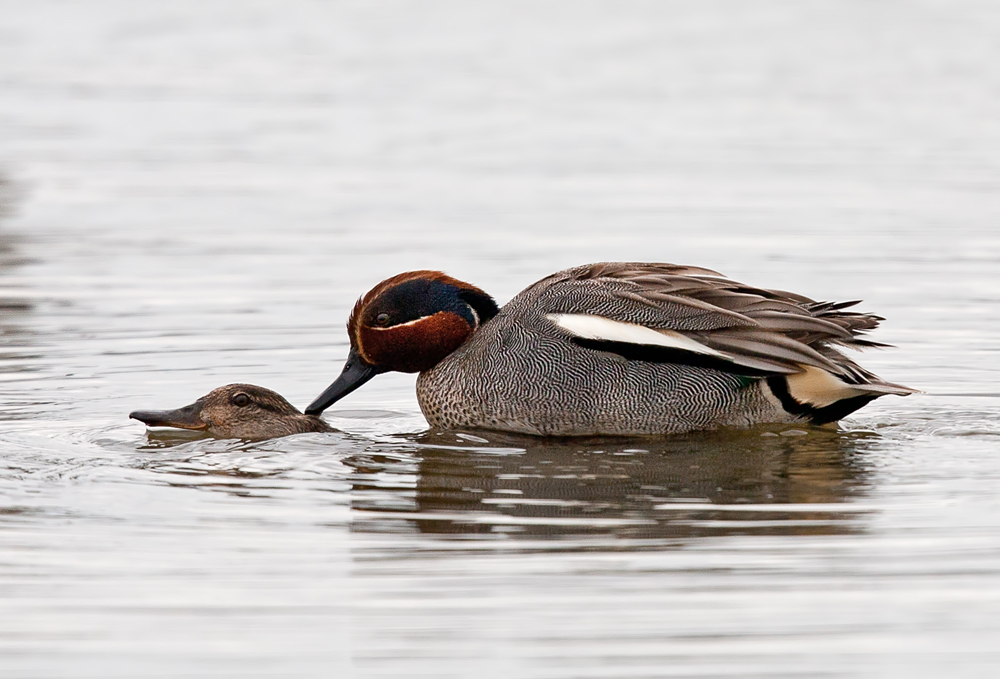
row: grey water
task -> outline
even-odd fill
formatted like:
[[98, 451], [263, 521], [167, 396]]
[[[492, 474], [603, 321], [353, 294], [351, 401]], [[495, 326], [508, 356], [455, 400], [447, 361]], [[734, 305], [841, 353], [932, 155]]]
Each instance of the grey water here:
[[[1000, 16], [991, 2], [355, 2], [35, 2], [0, 3], [0, 677], [514, 677], [525, 678], [754, 677], [994, 677], [1000, 668]], [[600, 260], [665, 261], [706, 266], [753, 285], [787, 289], [825, 300], [864, 299], [863, 308], [888, 318], [873, 338], [897, 348], [864, 353], [862, 365], [925, 393], [880, 399], [831, 430], [780, 426], [664, 439], [539, 440], [491, 433], [429, 431], [415, 400], [412, 375], [382, 375], [326, 413], [336, 431], [249, 444], [146, 429], [126, 416], [133, 409], [178, 407], [230, 381], [274, 388], [302, 408], [337, 375], [348, 348], [344, 323], [356, 298], [384, 277], [409, 269], [440, 268], [505, 300], [558, 268]]]

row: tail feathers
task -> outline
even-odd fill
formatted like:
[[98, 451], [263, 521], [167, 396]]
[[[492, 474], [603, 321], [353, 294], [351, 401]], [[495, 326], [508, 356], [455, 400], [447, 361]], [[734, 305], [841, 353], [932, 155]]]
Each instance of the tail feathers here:
[[873, 394], [877, 396], [890, 395], [906, 396], [917, 393], [921, 393], [919, 390], [892, 383], [879, 383], [873, 384], [850, 385], [856, 390]]
[[805, 306], [812, 316], [842, 328], [847, 336], [826, 338], [830, 343], [857, 348], [875, 347], [882, 348], [892, 346], [864, 338], [863, 334], [875, 329], [884, 318], [870, 313], [847, 311], [843, 310], [859, 304], [860, 299], [837, 303], [829, 302], [814, 302]]

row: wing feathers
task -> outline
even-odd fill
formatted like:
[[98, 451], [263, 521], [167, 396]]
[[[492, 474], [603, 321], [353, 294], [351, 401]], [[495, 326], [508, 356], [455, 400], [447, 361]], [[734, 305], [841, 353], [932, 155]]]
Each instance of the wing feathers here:
[[704, 343], [713, 348], [731, 355], [760, 357], [781, 363], [810, 365], [836, 373], [842, 372], [832, 361], [807, 345], [777, 333], [758, 331], [746, 331], [737, 333], [723, 332], [704, 334]]
[[815, 336], [817, 340], [827, 336], [833, 337], [850, 338], [851, 334], [845, 327], [821, 318], [805, 315], [787, 313], [771, 310], [764, 310], [754, 314], [753, 319], [764, 329], [774, 332], [784, 333], [790, 335], [803, 334], [807, 337], [793, 337], [808, 344], [808, 338]]
[[550, 320], [567, 333], [598, 346], [601, 342], [662, 347], [663, 361], [682, 352], [703, 357], [694, 362], [741, 374], [788, 375], [798, 394], [807, 396], [819, 406], [837, 394], [847, 396], [913, 393], [909, 388], [885, 382], [856, 364], [836, 349], [836, 345], [852, 347], [883, 346], [861, 336], [878, 326], [881, 316], [849, 311], [858, 301], [819, 302], [795, 293], [749, 287], [706, 269], [666, 264], [622, 263], [598, 263], [557, 273], [538, 284], [539, 302]]

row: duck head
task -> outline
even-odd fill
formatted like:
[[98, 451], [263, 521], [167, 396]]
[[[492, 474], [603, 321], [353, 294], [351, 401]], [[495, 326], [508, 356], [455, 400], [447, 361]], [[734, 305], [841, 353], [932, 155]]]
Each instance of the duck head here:
[[317, 417], [301, 413], [285, 399], [275, 392], [259, 386], [244, 384], [231, 384], [214, 390], [191, 404], [175, 410], [155, 411], [134, 411], [128, 416], [152, 427], [170, 427], [203, 431], [220, 438], [238, 438], [248, 440], [261, 440], [299, 433], [332, 431], [331, 427]]
[[305, 409], [307, 414], [316, 415], [378, 374], [389, 371], [420, 372], [430, 369], [455, 350], [484, 323], [495, 317], [499, 310], [494, 300], [482, 290], [437, 271], [422, 270], [399, 274], [380, 283], [358, 300], [349, 318], [348, 327], [351, 348], [341, 376]]

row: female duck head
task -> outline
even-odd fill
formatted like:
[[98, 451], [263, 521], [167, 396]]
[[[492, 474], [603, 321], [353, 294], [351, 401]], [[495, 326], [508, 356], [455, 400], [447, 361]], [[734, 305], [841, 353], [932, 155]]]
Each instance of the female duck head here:
[[356, 303], [348, 322], [351, 349], [341, 375], [304, 412], [316, 415], [378, 374], [389, 371], [420, 372], [431, 368], [456, 349], [482, 324], [493, 318], [498, 312], [498, 307], [492, 298], [480, 289], [436, 271], [415, 271], [398, 275], [381, 282]]
[[261, 440], [300, 433], [333, 431], [331, 427], [317, 417], [303, 414], [277, 393], [262, 387], [246, 384], [231, 384], [216, 389], [189, 405], [173, 410], [149, 411], [133, 411], [128, 417], [141, 421], [150, 427], [168, 427], [204, 431], [211, 435], [223, 438], [238, 438], [248, 440]]

